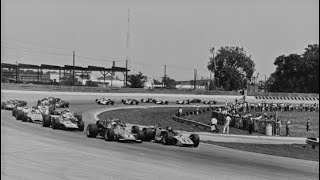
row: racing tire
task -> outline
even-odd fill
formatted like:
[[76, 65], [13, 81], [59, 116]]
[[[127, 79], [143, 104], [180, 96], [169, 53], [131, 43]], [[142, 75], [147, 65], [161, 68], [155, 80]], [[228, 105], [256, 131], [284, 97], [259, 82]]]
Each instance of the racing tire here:
[[44, 127], [49, 127], [51, 123], [50, 116], [51, 115], [44, 115], [42, 123], [43, 128]]
[[200, 143], [200, 139], [198, 134], [191, 134], [189, 138], [191, 139], [194, 144], [193, 147], [198, 147], [199, 143]]
[[138, 133], [139, 129], [139, 126], [132, 126], [131, 131], [133, 133]]
[[23, 114], [24, 113], [20, 110], [18, 110], [16, 114], [16, 120], [22, 120]]
[[23, 114], [22, 118], [22, 122], [27, 122], [28, 118], [26, 114]]
[[82, 115], [76, 115], [76, 116], [78, 120], [78, 121], [82, 121]]
[[142, 130], [139, 130], [137, 133], [137, 138], [135, 139], [140, 140], [141, 140], [141, 143], [144, 139], [144, 134]]
[[78, 124], [78, 131], [83, 131], [84, 129], [84, 122], [83, 121], [79, 121]]
[[114, 105], [114, 101], [113, 102], [112, 100], [111, 105]]
[[173, 145], [174, 143], [174, 139], [173, 134], [169, 132], [165, 132], [163, 135], [162, 139], [162, 143], [165, 145]]
[[96, 124], [90, 124], [87, 126], [86, 133], [87, 137], [92, 138], [96, 138], [97, 134], [98, 136], [98, 130], [99, 132], [98, 127]]
[[113, 141], [114, 139], [115, 132], [114, 134], [114, 129], [108, 128], [107, 130], [106, 128], [105, 139], [108, 141]]
[[16, 117], [16, 114], [17, 110], [18, 109], [14, 108], [12, 110], [12, 116]]
[[143, 140], [145, 141], [149, 141], [154, 140], [155, 136], [155, 131], [151, 128], [143, 128], [143, 130], [142, 130], [144, 135], [144, 139]]
[[66, 103], [65, 106], [67, 108], [69, 108], [69, 103]]
[[59, 129], [60, 125], [60, 121], [57, 119], [53, 119], [52, 122], [52, 129]]
[[6, 103], [4, 102], [1, 103], [1, 108], [2, 110], [6, 108], [5, 107]]

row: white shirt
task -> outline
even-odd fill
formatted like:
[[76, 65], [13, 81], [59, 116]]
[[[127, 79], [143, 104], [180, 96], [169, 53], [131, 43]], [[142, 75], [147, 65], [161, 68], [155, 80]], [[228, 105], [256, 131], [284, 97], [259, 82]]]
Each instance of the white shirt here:
[[229, 125], [231, 120], [230, 116], [227, 116], [226, 118], [225, 125]]
[[212, 124], [217, 124], [217, 119], [216, 118], [212, 118], [211, 121]]

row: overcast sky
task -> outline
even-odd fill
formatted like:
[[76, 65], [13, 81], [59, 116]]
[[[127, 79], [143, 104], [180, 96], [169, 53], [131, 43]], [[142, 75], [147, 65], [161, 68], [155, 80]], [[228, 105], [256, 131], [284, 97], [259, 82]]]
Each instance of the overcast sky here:
[[[72, 50], [76, 51], [76, 65], [85, 67], [89, 65], [111, 67], [113, 59], [117, 66], [125, 66], [126, 55], [130, 57], [129, 67], [133, 73], [140, 71], [147, 76], [159, 79], [163, 76], [165, 63], [167, 67], [167, 75], [177, 80], [189, 80], [193, 78], [193, 69], [198, 69], [198, 79], [209, 77], [207, 66], [209, 59], [209, 49], [213, 46], [217, 49], [222, 46], [242, 46], [252, 58], [256, 65], [256, 73], [260, 72], [260, 78], [270, 74], [276, 69], [273, 63], [275, 58], [283, 54], [297, 53], [301, 54], [308, 44], [319, 43], [319, 0], [199, 0], [163, 0], [159, 1], [145, 0], [130, 0], [126, 1], [114, 0], [1, 0], [1, 62], [35, 64], [72, 65]], [[130, 8], [130, 47], [128, 51], [126, 45], [128, 8]]]

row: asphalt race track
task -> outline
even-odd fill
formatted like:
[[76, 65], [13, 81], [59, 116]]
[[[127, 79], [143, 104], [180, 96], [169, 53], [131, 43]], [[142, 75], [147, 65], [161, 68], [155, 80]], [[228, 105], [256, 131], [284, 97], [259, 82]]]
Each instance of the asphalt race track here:
[[[1, 178], [6, 180], [17, 179], [93, 179], [97, 180], [116, 179], [230, 179], [319, 179], [319, 163], [317, 162], [245, 152], [212, 145], [200, 144], [198, 148], [189, 148], [170, 146], [148, 142], [140, 144], [130, 143], [108, 142], [101, 139], [86, 138], [85, 132], [55, 130], [51, 128], [45, 128], [40, 124], [27, 123], [15, 120], [11, 115], [11, 111], [1, 110]], [[1, 91], [1, 101], [9, 99], [23, 99], [28, 101], [28, 105], [33, 106], [37, 100], [50, 95], [60, 97], [70, 102], [70, 109], [77, 112], [81, 112], [86, 125], [91, 122], [95, 122], [93, 116], [100, 111], [111, 107], [122, 106], [119, 102], [123, 97], [116, 95], [110, 98], [117, 101], [115, 106], [103, 106], [95, 104], [94, 100], [104, 95], [83, 95], [68, 93], [60, 95], [40, 92], [17, 92]], [[132, 98], [143, 99], [133, 94]], [[171, 102], [178, 98], [170, 97]]]

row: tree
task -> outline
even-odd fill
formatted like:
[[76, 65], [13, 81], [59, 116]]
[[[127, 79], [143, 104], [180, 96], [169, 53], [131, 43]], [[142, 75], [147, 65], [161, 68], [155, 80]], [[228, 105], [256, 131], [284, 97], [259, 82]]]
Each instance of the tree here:
[[[66, 85], [68, 86], [73, 84], [73, 77], [71, 76], [64, 76], [66, 77], [62, 77], [59, 83], [61, 85]], [[75, 81], [74, 85], [77, 86], [79, 86], [83, 84], [76, 78], [75, 77]]]
[[141, 72], [140, 72], [137, 74], [128, 75], [128, 81], [131, 85], [129, 86], [132, 88], [143, 88], [144, 86], [145, 81], [146, 83], [146, 78], [143, 76]]
[[171, 77], [166, 77], [165, 79], [165, 83], [164, 83], [166, 87], [171, 89], [176, 87], [177, 83], [175, 80], [170, 78]]
[[[218, 50], [217, 54], [214, 59], [211, 56], [207, 67], [210, 71], [214, 72], [214, 76], [215, 82], [219, 82], [216, 84], [223, 87], [223, 89], [231, 91], [232, 90], [237, 90], [245, 88], [246, 86], [247, 79], [250, 79], [253, 74], [255, 70], [255, 65], [251, 57], [247, 55], [243, 48], [235, 47], [231, 47], [225, 46], [227, 47], [222, 47]], [[214, 48], [210, 48], [210, 52], [213, 53]]]
[[274, 65], [277, 66], [275, 72], [271, 74], [271, 75], [268, 79], [268, 84], [270, 84], [270, 91], [275, 92], [284, 92], [307, 93], [319, 93], [319, 45], [315, 44], [313, 45], [308, 45], [303, 55], [291, 54], [287, 56], [281, 55], [275, 59]]

